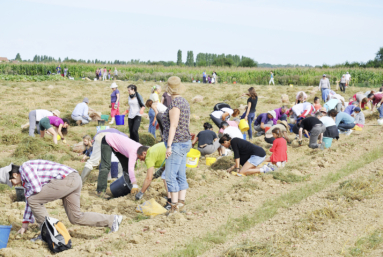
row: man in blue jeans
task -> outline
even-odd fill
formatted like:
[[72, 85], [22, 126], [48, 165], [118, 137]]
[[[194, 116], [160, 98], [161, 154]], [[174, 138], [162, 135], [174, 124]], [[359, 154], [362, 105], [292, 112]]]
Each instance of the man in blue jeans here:
[[351, 116], [348, 114], [344, 112], [341, 112], [337, 113], [337, 112], [334, 108], [332, 111], [331, 109], [328, 113], [329, 116], [334, 118], [335, 120], [336, 125], [338, 128], [341, 134], [351, 135], [352, 131], [351, 129], [355, 127], [355, 119]]

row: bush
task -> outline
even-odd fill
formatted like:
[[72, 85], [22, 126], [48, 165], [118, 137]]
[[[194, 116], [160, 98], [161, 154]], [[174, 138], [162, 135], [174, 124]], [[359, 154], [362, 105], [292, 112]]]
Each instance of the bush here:
[[226, 58], [222, 57], [224, 58], [218, 58], [213, 61], [212, 65], [215, 66], [225, 66], [232, 67], [230, 66], [234, 65], [234, 61], [231, 59]]
[[258, 66], [257, 61], [256, 63], [253, 59], [249, 58], [243, 58], [243, 59], [239, 64], [238, 66], [241, 67], [256, 67]]

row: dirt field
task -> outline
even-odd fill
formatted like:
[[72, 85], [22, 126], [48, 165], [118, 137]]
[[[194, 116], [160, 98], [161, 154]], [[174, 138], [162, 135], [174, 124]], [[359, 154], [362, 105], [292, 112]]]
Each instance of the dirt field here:
[[[383, 238], [379, 237], [383, 229], [383, 218], [382, 214], [383, 150], [381, 145], [382, 127], [376, 125], [377, 113], [365, 112], [367, 124], [363, 131], [353, 132], [350, 136], [340, 135], [340, 141], [334, 141], [331, 148], [323, 151], [308, 149], [308, 139], [301, 148], [295, 141], [288, 149], [288, 165], [276, 173], [243, 178], [227, 175], [223, 170], [213, 171], [201, 160], [198, 168], [186, 170], [190, 187], [186, 198], [188, 210], [187, 214], [178, 214], [168, 218], [162, 215], [150, 219], [135, 212], [136, 205], [154, 197], [160, 204], [165, 204], [163, 184], [160, 180], [153, 182], [151, 188], [140, 202], [135, 202], [131, 196], [106, 201], [96, 197], [95, 193], [98, 170], [94, 170], [82, 191], [82, 210], [124, 215], [124, 219], [118, 233], [108, 234], [108, 229], [77, 226], [70, 224], [60, 201], [49, 203], [47, 209], [51, 216], [61, 220], [68, 228], [72, 236], [73, 249], [56, 255], [61, 256], [266, 256], [383, 256]], [[70, 126], [66, 145], [52, 146], [50, 137], [28, 141], [28, 131], [19, 129], [21, 125], [27, 122], [29, 111], [37, 109], [60, 110], [63, 118], [69, 116], [76, 104], [86, 97], [90, 99], [89, 107], [108, 115], [111, 90], [109, 82], [68, 81], [55, 83], [0, 83], [0, 133], [1, 137], [0, 152], [0, 167], [12, 163], [20, 164], [28, 159], [43, 158], [59, 162], [72, 167], [81, 172], [84, 165], [77, 154], [70, 151], [70, 146], [81, 141], [82, 136], [86, 134], [93, 136], [96, 132], [96, 122], [83, 126]], [[186, 84], [188, 90], [184, 95], [191, 105], [191, 133], [198, 133], [208, 118], [215, 103], [227, 101], [234, 109], [246, 104], [246, 97], [239, 97], [248, 89], [249, 85], [218, 85]], [[44, 244], [36, 244], [29, 241], [39, 231], [35, 226], [22, 236], [16, 234], [21, 224], [25, 203], [15, 202], [15, 191], [2, 186], [0, 190], [0, 224], [13, 224], [8, 248], [0, 250], [0, 256], [52, 256]], [[281, 107], [281, 94], [289, 94], [290, 102], [294, 102], [296, 91], [304, 90], [309, 96], [308, 101], [312, 102], [313, 98], [321, 95], [312, 87], [255, 86], [259, 96], [257, 114]], [[149, 96], [149, 91], [155, 82], [141, 82], [135, 83], [146, 100]], [[118, 82], [122, 103], [127, 104], [127, 82]], [[145, 176], [144, 164], [138, 163], [137, 183], [141, 186]], [[357, 92], [371, 89], [349, 88], [346, 94], [342, 94], [346, 100]], [[271, 147], [260, 137], [252, 142], [267, 149]], [[147, 131], [149, 121], [144, 117], [140, 130]], [[199, 94], [204, 97], [202, 102], [193, 103], [192, 99]], [[128, 133], [127, 125], [116, 128]], [[31, 149], [25, 149], [31, 143]]]

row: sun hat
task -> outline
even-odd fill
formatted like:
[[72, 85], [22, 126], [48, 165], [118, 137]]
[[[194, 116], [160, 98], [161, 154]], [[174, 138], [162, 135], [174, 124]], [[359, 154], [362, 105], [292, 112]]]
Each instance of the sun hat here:
[[10, 187], [12, 187], [12, 184], [10, 180], [9, 179], [9, 173], [12, 169], [12, 162], [11, 164], [2, 168], [0, 168], [0, 184], [6, 184]]
[[287, 121], [283, 120], [278, 120], [277, 122], [278, 124], [282, 124], [287, 128], [285, 129], [290, 130], [290, 126], [288, 125]]
[[59, 110], [55, 110], [51, 112], [58, 117], [60, 117], [60, 111]]
[[326, 112], [327, 114], [327, 109], [324, 107], [322, 107], [318, 110], [321, 112]]
[[119, 87], [118, 86], [114, 81], [110, 87], [111, 89]]
[[171, 76], [165, 85], [166, 88], [165, 89], [166, 92], [172, 95], [183, 94], [181, 93], [185, 92], [186, 88], [181, 82], [181, 79], [177, 76]]
[[83, 102], [88, 103], [89, 103], [89, 100], [86, 96], [83, 100]]
[[271, 115], [272, 115], [275, 120], [276, 117], [276, 113], [273, 109], [272, 111], [266, 112]]

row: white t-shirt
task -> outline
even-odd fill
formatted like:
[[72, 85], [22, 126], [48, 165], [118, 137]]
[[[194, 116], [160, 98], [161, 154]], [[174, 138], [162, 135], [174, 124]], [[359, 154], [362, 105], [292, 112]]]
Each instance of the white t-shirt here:
[[336, 124], [333, 118], [332, 118], [328, 116], [323, 116], [325, 117], [320, 118], [320, 121], [326, 126], [324, 127], [328, 127], [336, 125]]
[[227, 107], [223, 108], [222, 107], [221, 111], [229, 113], [229, 114], [231, 117], [234, 111], [232, 110], [234, 109], [229, 108], [225, 108]]
[[332, 96], [331, 94], [330, 99], [337, 99], [341, 104], [343, 100], [344, 103], [345, 101], [344, 97], [340, 96], [342, 95], [337, 94], [333, 95]]
[[156, 102], [157, 110], [160, 114], [161, 113], [165, 113], [165, 112], [167, 109], [167, 107], [161, 103], [159, 101], [157, 104]]
[[218, 119], [221, 119], [224, 112], [222, 111], [213, 111], [211, 114], [212, 116]]
[[44, 118], [50, 116], [54, 116], [52, 112], [51, 112], [47, 110], [40, 109], [36, 110], [36, 121], [39, 121]]
[[307, 109], [311, 106], [311, 103], [306, 102], [304, 103], [297, 104], [292, 107], [292, 111], [298, 116], [299, 116]]
[[153, 101], [154, 102], [158, 102], [159, 100], [158, 94], [157, 93], [153, 93], [151, 94], [149, 99]]
[[351, 76], [350, 74], [346, 74], [345, 76], [346, 80], [350, 80]]
[[138, 98], [136, 97], [132, 98], [128, 97], [129, 107], [129, 113], [128, 118], [132, 119], [137, 116], [141, 116], [140, 111], [139, 103], [138, 102]]
[[230, 134], [228, 135], [232, 138], [238, 138], [243, 139], [243, 135], [239, 129], [236, 127], [231, 126], [227, 127], [224, 131], [224, 134]]

